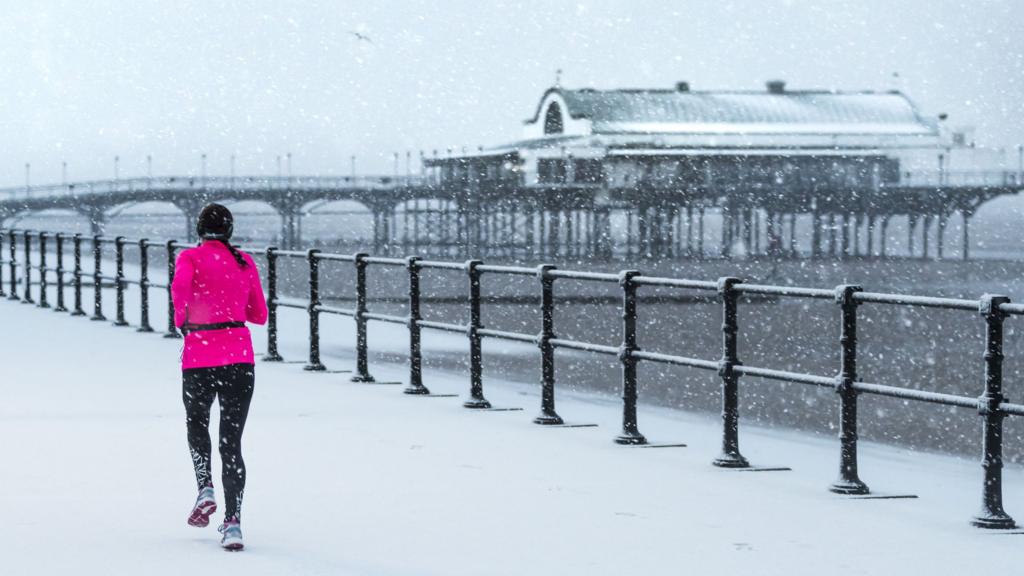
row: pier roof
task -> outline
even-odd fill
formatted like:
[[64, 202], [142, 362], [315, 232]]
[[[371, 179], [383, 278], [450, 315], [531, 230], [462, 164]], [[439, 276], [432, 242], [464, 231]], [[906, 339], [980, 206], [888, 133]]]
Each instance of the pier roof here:
[[847, 92], [812, 90], [790, 91], [775, 83], [766, 91], [705, 91], [644, 89], [640, 90], [624, 89], [610, 90], [550, 88], [543, 96], [534, 116], [526, 121], [527, 125], [543, 124], [546, 110], [555, 102], [560, 103], [571, 119], [588, 121], [590, 134], [805, 134], [938, 136], [938, 125], [933, 119], [924, 117], [910, 99], [899, 91], [877, 92]]

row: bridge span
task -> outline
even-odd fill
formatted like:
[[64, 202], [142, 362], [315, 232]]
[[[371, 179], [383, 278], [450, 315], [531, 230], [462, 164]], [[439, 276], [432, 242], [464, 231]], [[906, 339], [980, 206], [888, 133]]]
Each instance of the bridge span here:
[[[0, 223], [45, 211], [69, 211], [87, 218], [95, 235], [124, 207], [149, 202], [169, 203], [181, 210], [186, 238], [193, 240], [192, 218], [206, 202], [260, 202], [269, 206], [282, 218], [278, 242], [284, 249], [302, 245], [300, 220], [317, 204], [340, 201], [361, 203], [373, 221], [372, 237], [364, 240], [378, 254], [409, 252], [452, 257], [527, 258], [685, 258], [730, 257], [739, 247], [745, 254], [784, 257], [842, 258], [887, 256], [888, 224], [893, 217], [906, 216], [911, 256], [943, 258], [947, 219], [957, 214], [963, 220], [961, 256], [968, 257], [970, 219], [981, 204], [995, 197], [1024, 190], [1024, 175], [1014, 171], [902, 172], [896, 181], [851, 185], [809, 183], [798, 180], [720, 184], [710, 181], [703, 184], [653, 178], [624, 184], [568, 178], [552, 182], [528, 182], [520, 175], [488, 176], [490, 157], [455, 159], [462, 174], [452, 171], [452, 162], [428, 161], [423, 174], [397, 176], [177, 176], [105, 180], [0, 189]], [[718, 246], [704, 245], [713, 236]]]

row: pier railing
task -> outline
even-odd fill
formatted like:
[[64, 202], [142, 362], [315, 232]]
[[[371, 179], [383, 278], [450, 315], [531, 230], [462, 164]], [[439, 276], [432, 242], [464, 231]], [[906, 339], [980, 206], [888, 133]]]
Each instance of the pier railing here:
[[314, 190], [355, 188], [364, 189], [391, 189], [425, 184], [426, 177], [417, 175], [384, 176], [379, 175], [359, 176], [199, 176], [178, 176], [101, 180], [72, 183], [0, 188], [0, 200], [96, 195], [157, 190], [204, 191], [210, 193], [245, 191], [265, 191]]
[[[32, 199], [139, 192], [158, 190], [203, 191], [212, 194], [230, 192], [315, 190], [357, 188], [363, 190], [389, 190], [397, 188], [438, 184], [436, 175], [405, 174], [400, 175], [313, 176], [174, 176], [123, 178], [56, 184], [12, 186], [0, 188], [0, 200]], [[1020, 170], [991, 169], [985, 170], [901, 171], [898, 181], [880, 184], [881, 188], [930, 187], [1010, 187], [1024, 185], [1024, 173]], [[606, 186], [602, 183], [563, 182], [565, 189], [601, 189]], [[503, 183], [508, 185], [535, 186], [556, 190], [560, 184], [553, 182], [532, 184], [517, 181]]]
[[[750, 468], [739, 448], [739, 379], [745, 376], [835, 390], [839, 415], [839, 477], [828, 488], [839, 495], [866, 495], [871, 491], [858, 475], [858, 396], [868, 394], [976, 411], [983, 425], [981, 440], [983, 478], [981, 511], [971, 520], [978, 528], [1013, 529], [1015, 522], [1004, 510], [1002, 500], [1003, 418], [1024, 415], [1024, 405], [1008, 402], [1003, 393], [1003, 323], [1010, 317], [1024, 315], [1024, 305], [1012, 303], [1006, 296], [986, 294], [975, 300], [865, 292], [860, 286], [848, 284], [829, 289], [750, 284], [730, 276], [711, 281], [649, 276], [630, 269], [616, 274], [565, 270], [549, 265], [531, 267], [489, 265], [477, 260], [458, 262], [426, 260], [416, 257], [394, 258], [269, 248], [263, 249], [269, 313], [266, 362], [283, 361], [278, 349], [278, 315], [281, 309], [301, 310], [308, 318], [308, 355], [304, 369], [322, 372], [320, 316], [325, 314], [345, 316], [354, 319], [355, 357], [352, 382], [374, 382], [369, 366], [368, 322], [382, 322], [405, 326], [408, 332], [408, 382], [403, 392], [413, 395], [431, 394], [423, 383], [421, 333], [425, 329], [465, 335], [469, 356], [468, 392], [463, 405], [470, 410], [491, 408], [484, 394], [482, 341], [486, 338], [532, 344], [538, 347], [541, 401], [535, 424], [553, 426], [564, 424], [556, 409], [555, 353], [559, 348], [615, 357], [621, 365], [622, 427], [614, 442], [629, 445], [647, 444], [637, 419], [637, 364], [647, 362], [685, 366], [716, 373], [721, 381], [722, 424], [721, 451], [711, 463], [724, 468]], [[175, 241], [159, 242], [19, 230], [0, 230], [0, 269], [8, 274], [0, 286], [0, 296], [81, 316], [89, 315], [82, 297], [83, 286], [93, 292], [91, 320], [104, 320], [104, 287], [111, 285], [115, 293], [115, 326], [129, 326], [124, 293], [133, 286], [139, 290], [138, 332], [153, 332], [149, 314], [150, 290], [164, 290], [168, 309], [165, 337], [181, 337], [174, 324], [170, 290], [177, 252], [189, 246]], [[862, 306], [922, 307], [955, 310], [973, 314], [986, 326], [984, 344], [979, 343], [979, 397], [939, 393], [865, 381], [858, 376], [858, 308]], [[736, 316], [741, 296], [824, 300], [835, 303], [840, 364], [834, 374], [813, 374], [743, 364], [736, 349], [742, 330]], [[722, 314], [722, 343], [714, 358], [698, 358], [642, 349], [638, 344], [638, 290], [656, 288], [709, 294], [720, 303]], [[621, 340], [618, 347], [559, 337], [555, 324], [555, 286], [561, 280], [617, 285], [621, 296]], [[529, 277], [536, 282], [538, 333], [525, 333], [486, 328], [481, 322], [485, 278], [498, 282], [510, 276]], [[469, 321], [464, 324], [423, 319], [420, 287], [423, 274], [455, 274], [464, 278]], [[371, 269], [398, 268], [407, 276], [407, 314], [400, 316], [370, 310], [367, 278]], [[352, 309], [325, 304], [320, 293], [321, 267], [328, 263], [353, 267]], [[279, 266], [283, 260], [299, 260], [308, 274], [308, 295], [304, 298], [286, 298], [278, 294]], [[162, 256], [166, 265], [167, 282], [153, 282], [149, 276], [152, 253]], [[125, 271], [125, 250], [138, 250], [139, 277], [127, 278]], [[104, 270], [104, 258], [114, 257], [114, 271]], [[89, 270], [83, 269], [83, 259], [92, 260]]]

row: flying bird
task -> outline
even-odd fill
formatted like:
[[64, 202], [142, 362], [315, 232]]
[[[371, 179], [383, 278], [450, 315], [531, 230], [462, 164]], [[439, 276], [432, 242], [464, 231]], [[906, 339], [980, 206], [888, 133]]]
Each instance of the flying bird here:
[[372, 40], [367, 36], [359, 32], [355, 31], [350, 31], [350, 35], [351, 34], [359, 41], [364, 41], [368, 43], [373, 44]]

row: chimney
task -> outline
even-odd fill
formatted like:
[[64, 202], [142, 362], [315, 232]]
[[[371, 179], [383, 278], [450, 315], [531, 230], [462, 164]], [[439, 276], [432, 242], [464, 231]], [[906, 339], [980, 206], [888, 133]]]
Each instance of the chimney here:
[[681, 81], [676, 83], [676, 90], [679, 92], [690, 92], [690, 87], [689, 82], [685, 81]]
[[767, 89], [770, 94], [783, 94], [785, 91], [785, 81], [781, 80], [768, 80], [766, 84]]

